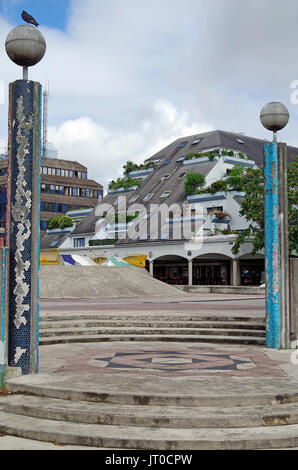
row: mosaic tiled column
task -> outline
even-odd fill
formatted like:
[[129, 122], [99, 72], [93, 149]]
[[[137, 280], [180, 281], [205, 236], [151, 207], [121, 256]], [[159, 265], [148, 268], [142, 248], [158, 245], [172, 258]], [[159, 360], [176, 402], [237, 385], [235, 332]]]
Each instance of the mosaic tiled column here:
[[8, 361], [7, 352], [8, 354], [8, 296], [9, 290], [8, 292], [9, 257], [8, 248], [0, 248], [0, 284], [1, 312], [0, 316], [1, 320], [0, 333], [0, 359], [1, 357], [0, 366], [0, 385], [3, 385], [5, 382], [5, 377]]
[[11, 367], [21, 367], [23, 374], [36, 373], [38, 369], [38, 280], [39, 258], [40, 218], [40, 175], [41, 153], [41, 84], [31, 81], [19, 80], [10, 84], [9, 97], [9, 186], [8, 190], [9, 204], [9, 221], [10, 275], [9, 312], [8, 362]]
[[290, 338], [289, 311], [289, 303], [288, 242], [288, 228], [287, 215], [288, 211], [287, 196], [287, 149], [285, 144], [273, 142], [265, 145], [265, 241], [266, 263], [266, 325], [267, 347], [276, 349], [289, 347]]

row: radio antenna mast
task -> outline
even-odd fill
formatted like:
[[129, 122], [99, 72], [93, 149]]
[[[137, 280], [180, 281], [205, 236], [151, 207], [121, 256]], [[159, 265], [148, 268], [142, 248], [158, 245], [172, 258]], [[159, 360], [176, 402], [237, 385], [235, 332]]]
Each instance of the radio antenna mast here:
[[[42, 154], [44, 158], [46, 155], [47, 144], [48, 132], [48, 109], [49, 95], [49, 91], [48, 91], [44, 91], [43, 96], [43, 135]], [[49, 90], [49, 86], [48, 85], [48, 90]]]

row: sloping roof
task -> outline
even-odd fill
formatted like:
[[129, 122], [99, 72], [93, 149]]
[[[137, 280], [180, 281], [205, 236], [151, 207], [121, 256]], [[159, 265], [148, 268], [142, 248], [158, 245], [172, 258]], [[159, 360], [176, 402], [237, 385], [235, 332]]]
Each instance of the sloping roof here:
[[[180, 138], [173, 142], [168, 146], [161, 150], [146, 161], [160, 160], [157, 167], [142, 183], [135, 191], [129, 192], [108, 194], [101, 203], [114, 205], [119, 196], [125, 196], [128, 203], [128, 209], [133, 204], [142, 204], [148, 210], [151, 204], [159, 204], [166, 203], [169, 207], [173, 204], [181, 204], [186, 201], [186, 195], [184, 191], [184, 179], [178, 177], [181, 173], [193, 170], [207, 176], [217, 163], [217, 161], [208, 161], [197, 165], [195, 164], [183, 165], [183, 161], [178, 161], [189, 152], [195, 152], [204, 151], [208, 149], [227, 148], [237, 151], [242, 151], [252, 157], [258, 166], [263, 166], [263, 152], [265, 140], [258, 139], [240, 134], [238, 134], [217, 130], [191, 136]], [[95, 232], [95, 225], [99, 217], [95, 215], [95, 208], [76, 228], [72, 233], [75, 235]], [[291, 159], [298, 154], [298, 148], [292, 147], [288, 147], [288, 158]], [[166, 199], [161, 198], [162, 193], [169, 191], [170, 195]], [[148, 201], [144, 201], [146, 194], [153, 194], [152, 198]], [[132, 196], [137, 197], [137, 201], [129, 203]], [[192, 145], [194, 141], [200, 139], [199, 143]], [[164, 181], [161, 179], [166, 176], [169, 177]], [[185, 141], [185, 145], [181, 146]]]
[[49, 249], [53, 248], [54, 249], [59, 248], [62, 244], [68, 237], [70, 233], [71, 232], [68, 232], [64, 233], [53, 233], [55, 234], [46, 233], [41, 239], [40, 244], [40, 248], [43, 249]]
[[[228, 148], [237, 151], [242, 151], [247, 154], [252, 156], [258, 166], [262, 166], [264, 161], [263, 153], [264, 145], [268, 141], [244, 135], [218, 130], [208, 132], [180, 138], [173, 142], [168, 146], [145, 161], [149, 161], [159, 159], [163, 160], [167, 158], [176, 151], [180, 154], [187, 154], [188, 152], [203, 151], [210, 148]], [[298, 148], [290, 146], [288, 146], [288, 157], [289, 161], [293, 159], [294, 156], [298, 155]], [[183, 148], [178, 148], [182, 142], [188, 142]], [[200, 138], [200, 142], [194, 145], [191, 143]]]

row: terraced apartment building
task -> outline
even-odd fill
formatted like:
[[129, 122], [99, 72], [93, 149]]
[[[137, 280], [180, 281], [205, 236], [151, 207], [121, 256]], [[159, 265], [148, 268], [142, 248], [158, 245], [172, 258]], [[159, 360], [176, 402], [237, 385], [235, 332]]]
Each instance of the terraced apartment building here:
[[[264, 140], [223, 131], [212, 131], [205, 133], [179, 138], [145, 161], [141, 168], [126, 175], [133, 182], [137, 179], [138, 185], [127, 187], [112, 187], [101, 203], [109, 205], [117, 210], [119, 200], [125, 196], [127, 207], [127, 212], [135, 210], [139, 203], [146, 211], [140, 223], [146, 222], [145, 229], [136, 240], [127, 235], [134, 222], [129, 219], [110, 223], [99, 215], [100, 205], [95, 209], [69, 234], [63, 238], [58, 234], [47, 234], [47, 244], [53, 243], [60, 236], [60, 241], [56, 244], [62, 254], [83, 254], [101, 259], [116, 255], [122, 258], [147, 256], [147, 267], [153, 276], [167, 283], [189, 285], [260, 285], [265, 279], [265, 268], [264, 251], [252, 256], [252, 242], [248, 241], [242, 245], [238, 255], [233, 254], [232, 250], [237, 234], [247, 228], [249, 223], [239, 214], [245, 193], [233, 190], [218, 190], [208, 193], [207, 189], [214, 183], [225, 180], [235, 166], [246, 168], [256, 168], [264, 165]], [[194, 222], [198, 219], [202, 220], [204, 236], [202, 246], [189, 243], [191, 237], [177, 237], [174, 229], [186, 220]], [[155, 238], [150, 237], [149, 226], [161, 205], [168, 207], [175, 205], [183, 209], [177, 217], [171, 210], [160, 224]], [[188, 172], [199, 173], [204, 176], [206, 190], [189, 195], [185, 191], [184, 181]], [[288, 147], [288, 155], [289, 161], [298, 154], [298, 148]], [[150, 164], [154, 163], [153, 169]]]

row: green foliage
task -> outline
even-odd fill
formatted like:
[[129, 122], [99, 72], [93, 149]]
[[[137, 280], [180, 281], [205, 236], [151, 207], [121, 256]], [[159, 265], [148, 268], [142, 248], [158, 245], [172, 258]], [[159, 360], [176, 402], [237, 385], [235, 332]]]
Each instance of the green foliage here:
[[105, 239], [101, 240], [90, 240], [89, 242], [89, 246], [98, 246], [113, 245], [119, 240], [117, 239]]
[[[238, 235], [232, 250], [234, 254], [238, 254], [241, 246], [250, 237], [253, 241], [253, 247], [252, 254], [255, 254], [263, 249], [265, 244], [265, 231], [264, 208], [265, 203], [264, 198], [264, 171], [262, 167], [257, 169], [248, 169], [242, 177], [244, 192], [247, 194], [242, 202], [242, 207], [239, 213], [250, 223], [249, 227]], [[298, 157], [288, 166], [288, 181], [289, 215], [289, 249], [290, 253], [298, 250], [298, 193], [297, 189], [298, 173]]]
[[213, 183], [208, 187], [206, 188], [205, 192], [208, 193], [214, 194], [219, 191], [226, 191], [227, 189], [227, 182], [224, 180], [220, 180]]
[[58, 216], [51, 219], [50, 220], [48, 224], [48, 228], [49, 230], [56, 229], [62, 229], [73, 226], [73, 221], [71, 217], [63, 216]]
[[146, 164], [137, 164], [131, 161], [127, 161], [125, 165], [123, 167], [124, 172], [124, 176], [128, 176], [129, 173], [133, 171], [144, 170], [146, 170], [152, 168], [156, 168], [157, 164], [153, 162], [150, 162]]
[[114, 180], [110, 182], [109, 187], [110, 190], [116, 190], [121, 188], [128, 189], [135, 186], [140, 186], [141, 182], [140, 180], [127, 177], [129, 178], [118, 178], [115, 182]]
[[203, 174], [190, 171], [186, 173], [186, 175], [184, 183], [184, 189], [187, 195], [193, 195], [198, 193], [198, 188], [203, 186], [205, 183], [205, 178]]

